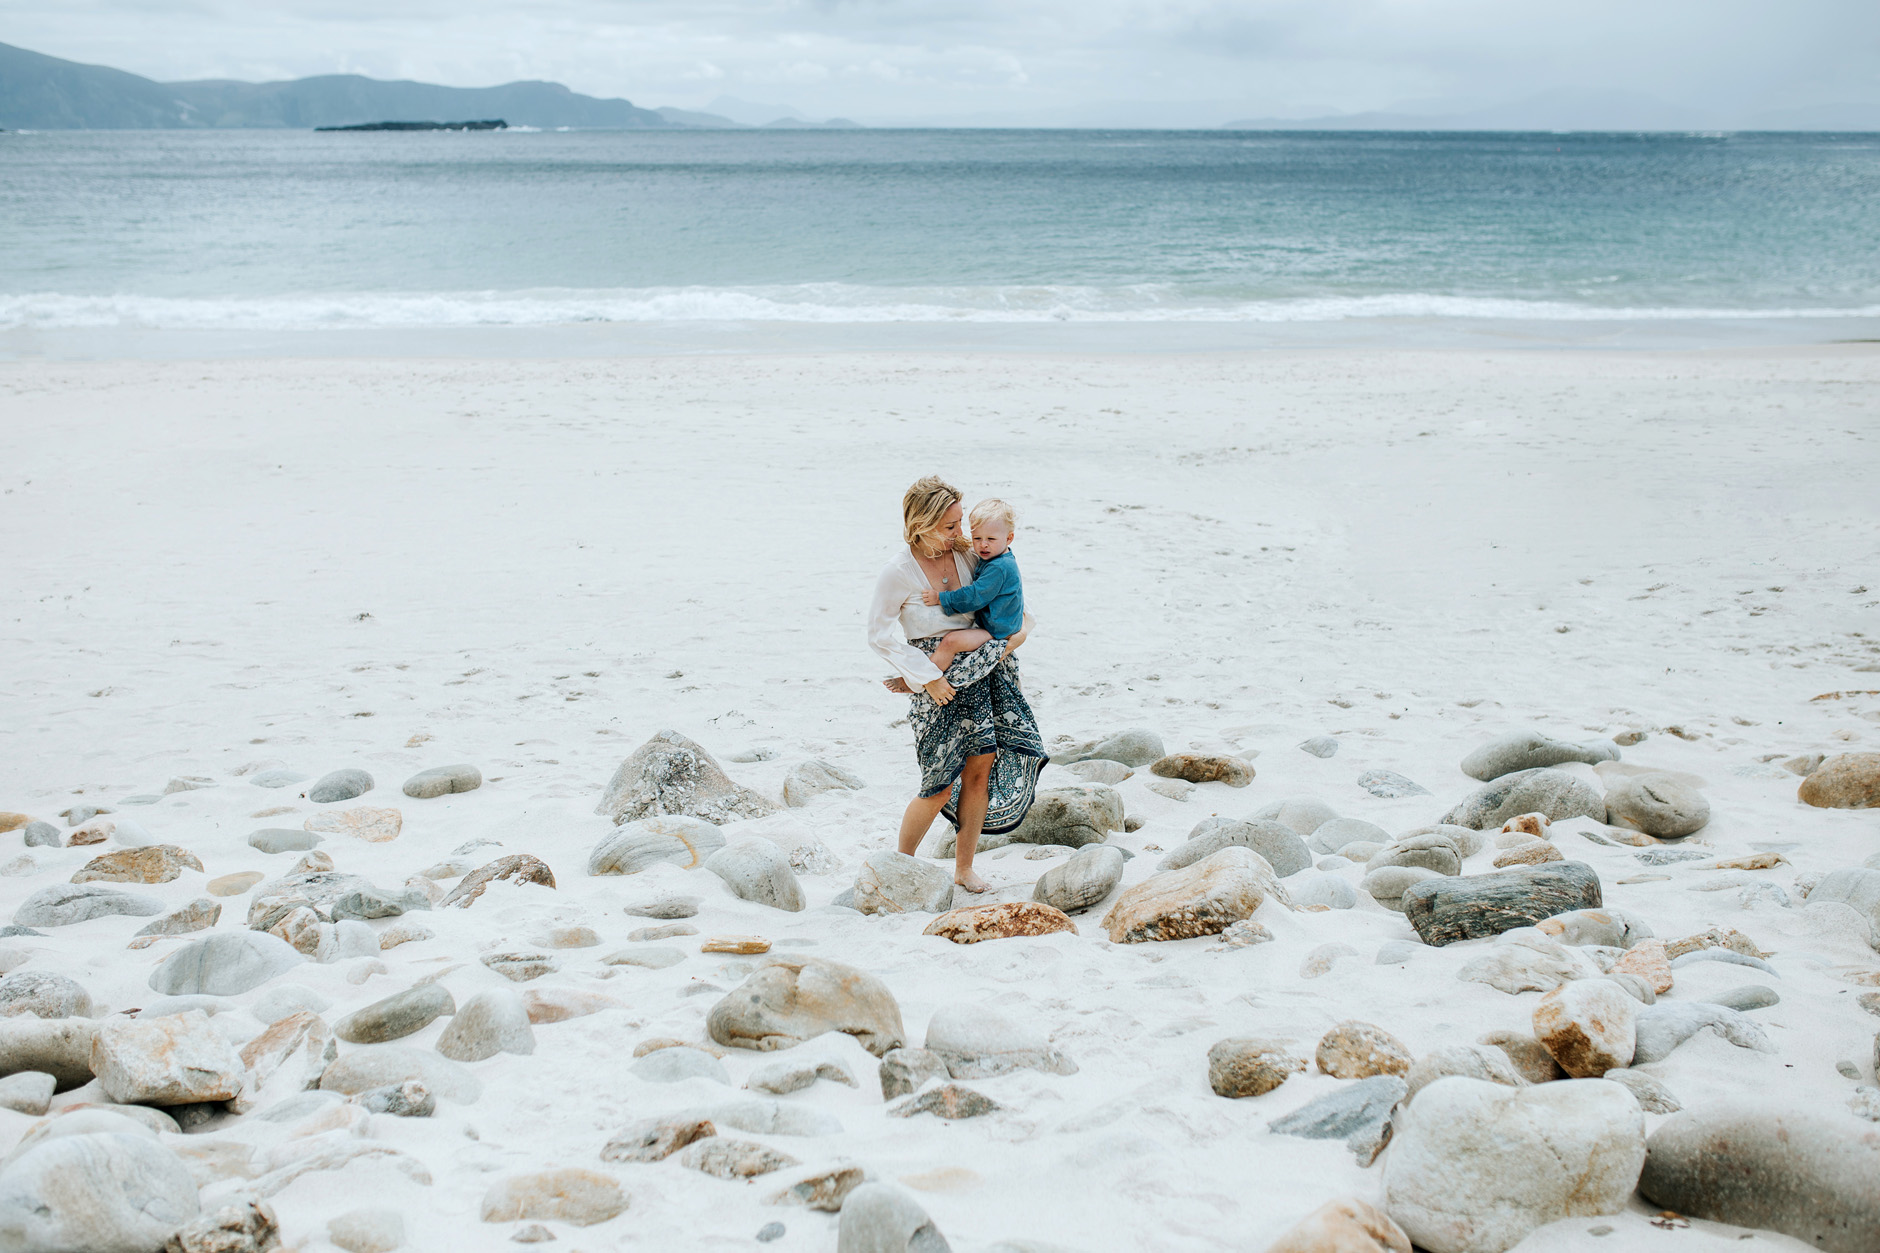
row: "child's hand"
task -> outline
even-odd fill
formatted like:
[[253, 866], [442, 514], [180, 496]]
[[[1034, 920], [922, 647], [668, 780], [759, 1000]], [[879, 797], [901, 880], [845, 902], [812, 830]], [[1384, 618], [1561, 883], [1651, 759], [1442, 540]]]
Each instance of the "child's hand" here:
[[925, 605], [930, 606], [937, 606], [939, 603], [939, 594], [931, 588], [927, 588], [922, 594], [922, 600]]

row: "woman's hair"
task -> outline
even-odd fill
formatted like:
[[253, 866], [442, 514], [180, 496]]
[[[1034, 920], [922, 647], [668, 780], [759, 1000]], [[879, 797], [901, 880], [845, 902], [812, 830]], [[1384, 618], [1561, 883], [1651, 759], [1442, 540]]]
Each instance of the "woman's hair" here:
[[[930, 475], [919, 480], [910, 486], [903, 498], [904, 538], [910, 547], [925, 551], [930, 547], [925, 538], [940, 525], [946, 513], [963, 499], [960, 491], [937, 476]], [[956, 551], [970, 551], [970, 544], [962, 534], [954, 537], [949, 547]]]
[[997, 522], [1003, 524], [1008, 534], [1016, 532], [1016, 512], [1010, 504], [999, 498], [988, 498], [977, 503], [970, 512], [969, 519], [973, 533], [978, 535], [982, 526], [989, 523]]

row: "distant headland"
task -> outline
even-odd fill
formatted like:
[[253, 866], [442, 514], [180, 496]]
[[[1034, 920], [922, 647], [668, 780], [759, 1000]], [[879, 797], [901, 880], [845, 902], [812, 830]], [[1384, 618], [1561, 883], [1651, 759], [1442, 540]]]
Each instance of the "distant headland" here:
[[321, 132], [401, 132], [424, 131], [490, 131], [508, 129], [507, 121], [501, 119], [448, 122], [422, 121], [383, 121], [341, 126], [317, 126], [312, 129]]

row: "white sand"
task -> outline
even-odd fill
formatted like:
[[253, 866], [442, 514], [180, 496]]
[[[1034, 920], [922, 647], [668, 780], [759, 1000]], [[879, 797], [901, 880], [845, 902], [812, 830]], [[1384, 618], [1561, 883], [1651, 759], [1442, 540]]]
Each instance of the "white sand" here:
[[[1417, 1052], [1527, 1023], [1534, 1001], [1454, 979], [1479, 944], [1428, 951], [1404, 969], [1370, 964], [1379, 942], [1414, 935], [1399, 914], [1362, 910], [1279, 916], [1276, 943], [1222, 953], [1212, 941], [1112, 947], [1090, 914], [1080, 935], [959, 947], [919, 936], [926, 917], [785, 916], [729, 898], [705, 872], [589, 879], [585, 855], [610, 826], [590, 811], [617, 761], [658, 728], [681, 729], [721, 754], [762, 745], [777, 757], [732, 773], [773, 796], [792, 764], [820, 756], [858, 771], [870, 786], [794, 811], [843, 861], [837, 873], [804, 878], [813, 909], [848, 885], [861, 856], [887, 844], [916, 776], [903, 702], [880, 691], [859, 618], [910, 479], [933, 470], [1021, 509], [1018, 555], [1040, 629], [1022, 658], [1046, 740], [1150, 725], [1172, 748], [1260, 748], [1253, 787], [1206, 786], [1184, 804], [1121, 785], [1144, 829], [1117, 842], [1172, 849], [1199, 819], [1305, 793], [1395, 831], [1432, 821], [1475, 785], [1455, 763], [1492, 733], [1535, 725], [1574, 739], [1648, 730], [1625, 760], [1702, 774], [1717, 817], [1695, 841], [1734, 855], [1761, 841], [1797, 842], [1769, 882], [1856, 863], [1880, 847], [1875, 813], [1808, 810], [1762, 756], [1871, 747], [1880, 739], [1880, 697], [1809, 698], [1880, 685], [1878, 350], [1850, 346], [1687, 353], [1333, 351], [1115, 357], [865, 354], [558, 360], [137, 361], [0, 364], [0, 559], [6, 571], [0, 807], [46, 816], [208, 774], [222, 786], [120, 811], [200, 855], [211, 875], [288, 867], [245, 846], [251, 829], [297, 823], [316, 807], [232, 773], [263, 758], [312, 774], [359, 764], [406, 819], [396, 843], [327, 842], [337, 864], [390, 887], [475, 836], [548, 860], [560, 890], [496, 890], [469, 911], [418, 915], [440, 935], [384, 954], [391, 972], [354, 987], [339, 964], [289, 974], [333, 998], [329, 1019], [460, 961], [445, 981], [460, 1001], [500, 981], [474, 955], [579, 920], [604, 937], [543, 982], [617, 995], [626, 1008], [537, 1029], [538, 1052], [476, 1064], [487, 1094], [427, 1121], [375, 1117], [370, 1132], [429, 1166], [429, 1189], [370, 1165], [304, 1178], [274, 1199], [291, 1242], [323, 1250], [327, 1218], [362, 1203], [407, 1206], [417, 1249], [506, 1249], [512, 1226], [479, 1223], [476, 1203], [497, 1173], [564, 1164], [608, 1170], [626, 1185], [632, 1208], [605, 1227], [560, 1230], [559, 1249], [746, 1248], [765, 1221], [789, 1225], [776, 1250], [832, 1249], [835, 1217], [762, 1205], [771, 1181], [735, 1186], [677, 1166], [602, 1167], [599, 1146], [627, 1120], [730, 1095], [706, 1081], [651, 1086], [625, 1074], [633, 1043], [651, 1034], [700, 1038], [713, 995], [679, 995], [699, 980], [732, 988], [750, 963], [696, 955], [666, 972], [598, 967], [637, 925], [619, 906], [672, 889], [705, 896], [699, 930], [802, 939], [887, 981], [916, 1044], [940, 1004], [979, 1000], [1046, 1029], [1082, 1072], [975, 1081], [1008, 1112], [963, 1123], [885, 1118], [870, 1060], [843, 1037], [808, 1046], [857, 1065], [860, 1091], [823, 1083], [794, 1097], [842, 1119], [842, 1137], [768, 1141], [813, 1165], [850, 1158], [883, 1179], [911, 1179], [956, 1249], [1019, 1236], [1089, 1250], [1253, 1250], [1325, 1199], [1382, 1192], [1340, 1144], [1269, 1136], [1265, 1123], [1332, 1089], [1332, 1079], [1300, 1075], [1264, 1098], [1228, 1103], [1208, 1091], [1204, 1053], [1226, 1035], [1289, 1036], [1305, 1056], [1330, 1024], [1353, 1016], [1385, 1026]], [[1774, 951], [1781, 978], [1716, 963], [1679, 973], [1678, 998], [1764, 981], [1785, 999], [1758, 1014], [1780, 1049], [1765, 1056], [1702, 1034], [1652, 1068], [1688, 1106], [1754, 1088], [1845, 1116], [1839, 1057], [1869, 1065], [1875, 1028], [1836, 968], [1880, 965], [1861, 937], [1825, 913], [1688, 888], [1710, 875], [1673, 867], [1668, 882], [1615, 886], [1637, 863], [1564, 825], [1557, 838], [1663, 937], [1733, 925]], [[69, 973], [114, 1010], [144, 1004], [149, 967], [183, 940], [124, 950], [142, 920], [114, 916], [30, 940], [31, 969]], [[1536, 1234], [1522, 1249], [1738, 1248], [1735, 1230], [1700, 1223], [1670, 1238], [1636, 1204], [1600, 1242], [1577, 1219]], [[0, 916], [103, 849], [31, 849], [37, 872], [0, 879]], [[481, 791], [423, 803], [397, 793], [414, 770], [459, 760], [482, 767]], [[981, 862], [1002, 895], [1025, 896], [1044, 863], [1017, 848]], [[1407, 773], [1435, 796], [1379, 801], [1353, 782], [1375, 766]], [[1297, 976], [1304, 953], [1334, 939], [1361, 952], [1316, 981]], [[194, 873], [148, 891], [177, 906], [203, 892]], [[1293, 748], [1320, 732], [1342, 743], [1329, 761]], [[33, 1120], [0, 1112], [0, 1149]], [[775, 1054], [729, 1058], [735, 1083]]]

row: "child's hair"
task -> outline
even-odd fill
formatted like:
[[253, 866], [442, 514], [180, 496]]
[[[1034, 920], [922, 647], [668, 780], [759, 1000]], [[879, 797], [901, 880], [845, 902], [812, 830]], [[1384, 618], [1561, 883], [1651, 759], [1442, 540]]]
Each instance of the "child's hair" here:
[[[960, 491], [937, 476], [931, 475], [917, 481], [908, 488], [903, 498], [904, 540], [910, 546], [924, 551], [927, 547], [926, 537], [939, 526], [947, 512], [963, 499]], [[957, 551], [970, 551], [970, 543], [961, 535], [955, 537], [949, 547]]]
[[994, 522], [1003, 523], [1007, 534], [1014, 533], [1016, 528], [1016, 515], [1013, 507], [1002, 499], [989, 498], [979, 502], [972, 508], [969, 519], [972, 531], [975, 535], [980, 534], [982, 525]]

